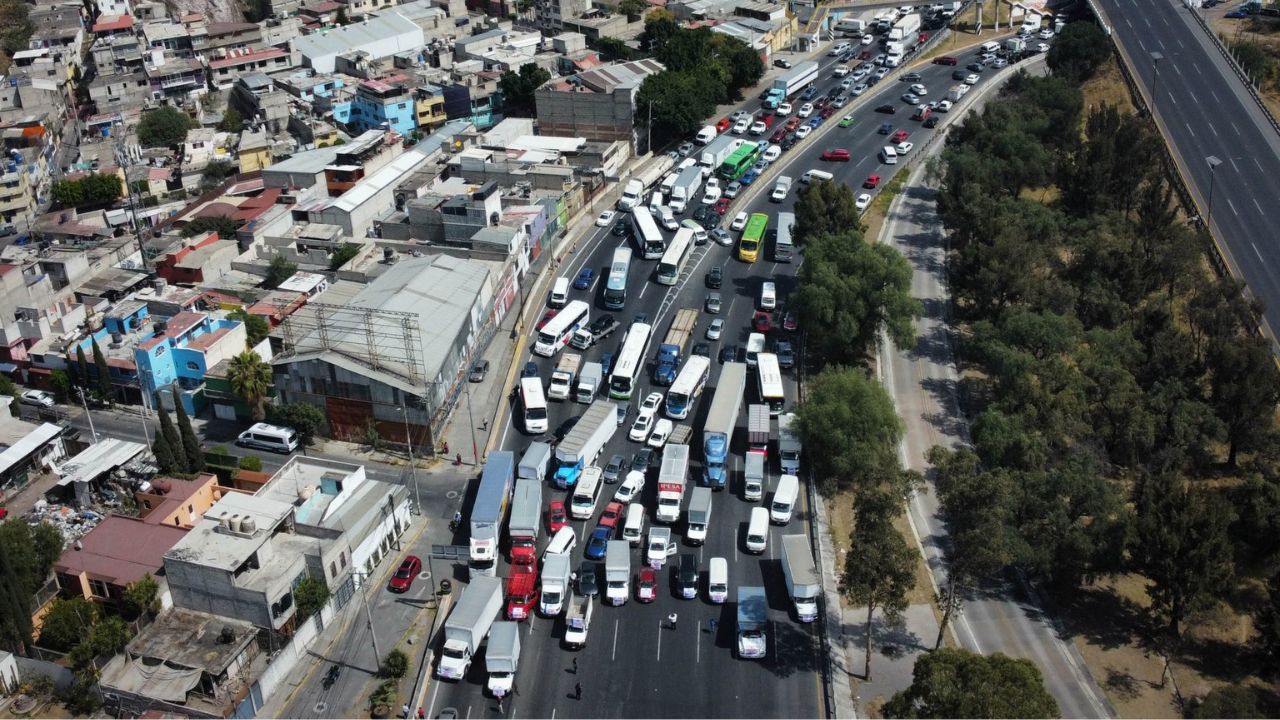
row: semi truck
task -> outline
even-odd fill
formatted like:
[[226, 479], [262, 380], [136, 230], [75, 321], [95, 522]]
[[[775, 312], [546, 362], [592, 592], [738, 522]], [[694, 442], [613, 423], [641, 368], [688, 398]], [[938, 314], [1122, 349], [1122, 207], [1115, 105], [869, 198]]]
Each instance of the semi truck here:
[[865, 20], [850, 18], [842, 18], [835, 24], [834, 31], [847, 36], [856, 36], [860, 37], [866, 31], [867, 27]]
[[575, 353], [565, 353], [560, 358], [551, 376], [546, 395], [549, 399], [565, 400], [570, 397], [582, 360], [582, 355]]
[[[720, 136], [700, 151], [699, 160], [699, 166], [709, 171], [713, 171], [734, 151], [738, 149], [746, 141], [729, 133]], [[674, 187], [674, 179], [671, 186]]]
[[891, 41], [913, 42], [918, 36], [921, 24], [921, 18], [919, 13], [908, 13], [900, 18], [895, 22], [890, 30], [888, 38]]
[[625, 540], [610, 540], [606, 546], [606, 587], [605, 596], [609, 603], [615, 606], [625, 604], [629, 596], [630, 586], [630, 543]]
[[818, 614], [818, 601], [821, 590], [821, 581], [807, 537], [801, 533], [782, 537], [782, 562], [788, 594], [793, 603], [799, 620], [806, 623], [815, 621]]
[[517, 478], [533, 480], [540, 482], [544, 480], [548, 471], [552, 455], [552, 448], [550, 444], [545, 442], [533, 442], [526, 450], [522, 456], [517, 469]]
[[500, 698], [512, 693], [515, 675], [518, 669], [520, 654], [519, 628], [515, 622], [499, 621], [493, 624], [490, 634], [485, 660], [488, 677], [487, 687], [494, 696]]
[[787, 73], [775, 79], [769, 91], [764, 100], [765, 107], [772, 109], [777, 107], [781, 103], [818, 79], [819, 65], [817, 61], [806, 61], [797, 64]]
[[727, 459], [746, 384], [747, 368], [744, 363], [729, 362], [722, 366], [714, 396], [703, 427], [703, 445], [705, 468], [704, 482], [715, 489], [723, 489], [727, 483]]
[[611, 439], [617, 427], [617, 414], [616, 403], [605, 399], [596, 399], [556, 448], [557, 468], [555, 472], [555, 484], [561, 488], [568, 488], [574, 485], [582, 471], [594, 462], [607, 442]]
[[766, 459], [763, 453], [750, 451], [744, 457], [744, 477], [743, 496], [746, 501], [757, 502], [762, 499], [766, 480]]
[[515, 460], [512, 451], [495, 451], [490, 454], [483, 471], [480, 484], [470, 516], [470, 574], [473, 578], [477, 576], [494, 576], [496, 564], [499, 536], [509, 508], [514, 481]]
[[617, 204], [618, 209], [625, 211], [631, 211], [640, 204], [644, 194], [645, 185], [639, 178], [631, 178], [625, 184]]
[[539, 611], [546, 617], [554, 617], [559, 615], [563, 610], [565, 600], [570, 590], [571, 560], [569, 554], [559, 553], [554, 553], [544, 556], [541, 578], [541, 595], [539, 603]]
[[698, 309], [684, 308], [677, 312], [663, 343], [659, 344], [656, 365], [653, 376], [654, 383], [663, 386], [669, 386], [673, 384], [678, 373], [681, 361], [689, 341], [696, 329], [699, 313]]
[[[601, 319], [587, 327], [581, 327], [575, 331], [570, 340], [570, 344], [577, 349], [585, 350], [606, 338], [622, 325], [610, 315], [606, 315], [607, 321], [597, 326]], [[599, 327], [598, 331], [592, 328]]]
[[578, 376], [574, 399], [580, 403], [588, 404], [594, 400], [599, 393], [603, 379], [603, 369], [600, 362], [587, 362], [583, 366]]
[[591, 620], [593, 608], [593, 597], [588, 595], [580, 596], [571, 594], [566, 619], [566, 627], [563, 639], [564, 645], [570, 649], [580, 649], [585, 646]]
[[800, 457], [802, 446], [799, 436], [797, 419], [795, 413], [787, 413], [779, 416], [779, 454], [781, 470], [784, 474], [799, 475], [800, 465]]
[[534, 479], [520, 479], [515, 482], [515, 489], [509, 526], [509, 533], [511, 545], [510, 555], [512, 566], [527, 565], [536, 562], [537, 550], [536, 546], [541, 527], [542, 497], [542, 482]]
[[760, 451], [767, 457], [771, 428], [769, 409], [767, 405], [759, 404], [749, 404], [748, 409], [748, 451]]
[[687, 527], [685, 538], [689, 545], [698, 546], [703, 544], [707, 536], [712, 507], [712, 490], [707, 487], [696, 487], [692, 490], [691, 499], [687, 514]]
[[497, 578], [480, 576], [472, 578], [460, 597], [444, 626], [444, 643], [437, 669], [437, 676], [446, 680], [459, 680], [465, 677], [472, 660], [480, 649], [502, 605], [502, 592], [501, 583]]
[[681, 171], [673, 187], [669, 197], [668, 204], [672, 211], [678, 214], [684, 212], [697, 195], [703, 180], [703, 169], [695, 165]]
[[767, 603], [765, 589], [760, 586], [740, 586], [738, 590], [737, 615], [737, 648], [739, 657], [746, 659], [761, 659], [767, 655]]
[[658, 503], [655, 517], [658, 522], [673, 523], [678, 520], [685, 488], [689, 454], [687, 446], [668, 446], [664, 451], [657, 486]]

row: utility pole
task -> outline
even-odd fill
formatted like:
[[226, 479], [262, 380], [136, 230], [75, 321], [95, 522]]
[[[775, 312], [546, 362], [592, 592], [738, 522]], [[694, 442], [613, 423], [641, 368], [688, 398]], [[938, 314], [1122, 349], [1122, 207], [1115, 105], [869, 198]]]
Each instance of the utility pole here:
[[1216, 168], [1222, 164], [1222, 160], [1215, 156], [1211, 155], [1205, 158], [1210, 170], [1210, 184], [1207, 203], [1205, 226], [1208, 231], [1212, 235], [1211, 221], [1213, 202], [1215, 175]]
[[410, 470], [411, 480], [413, 484], [415, 503], [415, 510], [417, 515], [421, 516], [422, 514], [416, 471], [407, 416], [407, 408], [402, 405], [402, 414], [404, 418], [404, 423]]
[[85, 415], [88, 421], [92, 436], [95, 444], [99, 441], [98, 435], [94, 426], [87, 402], [86, 396], [83, 388], [78, 387], [77, 390], [80, 396], [85, 411]]

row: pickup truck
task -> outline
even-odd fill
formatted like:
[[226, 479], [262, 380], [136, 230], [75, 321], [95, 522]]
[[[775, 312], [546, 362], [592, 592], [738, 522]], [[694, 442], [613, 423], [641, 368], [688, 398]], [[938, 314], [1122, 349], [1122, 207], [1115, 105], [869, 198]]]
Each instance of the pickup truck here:
[[616, 330], [621, 325], [612, 314], [606, 314], [597, 318], [587, 327], [576, 330], [569, 343], [577, 349], [586, 350], [596, 343], [606, 338]]

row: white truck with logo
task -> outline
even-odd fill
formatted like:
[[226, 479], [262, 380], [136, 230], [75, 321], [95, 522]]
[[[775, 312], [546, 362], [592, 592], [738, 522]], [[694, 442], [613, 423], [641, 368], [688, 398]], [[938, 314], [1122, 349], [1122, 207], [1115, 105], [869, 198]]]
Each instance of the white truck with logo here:
[[446, 680], [460, 680], [465, 676], [473, 659], [480, 649], [502, 606], [502, 581], [493, 577], [478, 576], [473, 578], [464, 590], [444, 626], [444, 644], [437, 668], [437, 676]]
[[610, 540], [606, 547], [606, 585], [605, 596], [609, 603], [615, 606], [625, 604], [629, 597], [630, 589], [630, 543], [625, 540]]
[[511, 621], [501, 621], [493, 623], [485, 656], [485, 662], [488, 673], [487, 687], [494, 696], [500, 698], [512, 693], [515, 675], [518, 669], [520, 653], [519, 624]]
[[676, 522], [679, 518], [683, 496], [687, 480], [688, 459], [689, 453], [687, 445], [667, 446], [664, 452], [658, 480], [658, 504], [655, 517], [658, 522], [670, 524]]

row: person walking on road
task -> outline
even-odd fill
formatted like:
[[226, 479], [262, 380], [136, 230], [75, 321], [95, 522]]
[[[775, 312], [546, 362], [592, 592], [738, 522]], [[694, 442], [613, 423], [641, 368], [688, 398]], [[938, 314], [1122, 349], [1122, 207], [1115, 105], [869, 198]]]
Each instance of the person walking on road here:
[[574, 672], [575, 676], [578, 672], [578, 661], [575, 656], [572, 661], [573, 674]]
[[580, 683], [575, 683], [575, 700], [581, 700], [582, 694], [582, 687]]
[[667, 619], [670, 629], [674, 630], [677, 628], [678, 614], [674, 612], [668, 615]]

